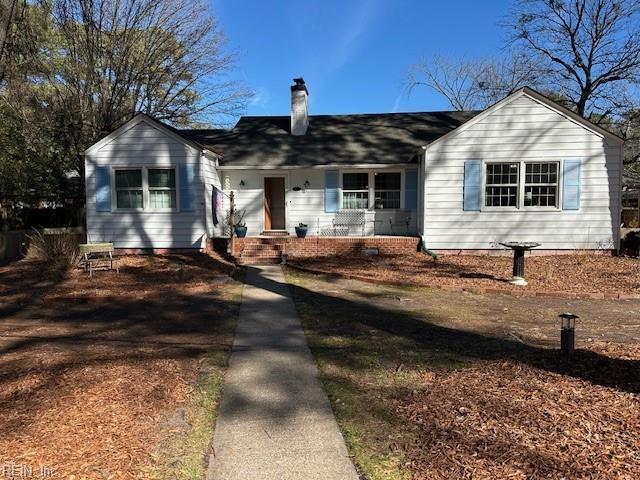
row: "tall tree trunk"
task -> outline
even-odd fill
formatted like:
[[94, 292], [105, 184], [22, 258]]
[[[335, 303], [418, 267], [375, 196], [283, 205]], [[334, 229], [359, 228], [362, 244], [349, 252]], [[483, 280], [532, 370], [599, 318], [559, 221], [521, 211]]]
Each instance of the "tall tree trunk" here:
[[4, 60], [7, 41], [9, 40], [9, 34], [12, 21], [14, 16], [17, 0], [0, 0], [0, 81], [4, 76]]

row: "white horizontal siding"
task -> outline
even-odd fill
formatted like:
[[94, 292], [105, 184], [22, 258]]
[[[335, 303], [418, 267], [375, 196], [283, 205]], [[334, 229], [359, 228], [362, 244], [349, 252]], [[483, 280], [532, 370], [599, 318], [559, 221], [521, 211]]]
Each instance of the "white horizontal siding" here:
[[[618, 240], [620, 173], [620, 148], [616, 145], [609, 145], [599, 136], [529, 97], [520, 97], [490, 114], [474, 125], [433, 145], [426, 152], [424, 204], [424, 233], [427, 246], [434, 249], [482, 249], [495, 248], [498, 241], [538, 241], [546, 249], [587, 249], [616, 247]], [[488, 161], [524, 160], [561, 161], [572, 158], [582, 158], [581, 175], [581, 203], [579, 211], [520, 209], [493, 210], [485, 209], [480, 212], [466, 212], [462, 210], [465, 161], [473, 159]]]
[[111, 164], [124, 164], [135, 162], [138, 157], [144, 157], [144, 161], [151, 161], [152, 156], [154, 162], [170, 161], [177, 156], [191, 156], [201, 154], [198, 150], [176, 138], [158, 127], [143, 121], [122, 132], [118, 136], [103, 144], [98, 150], [91, 153], [93, 159]]
[[[286, 227], [291, 235], [295, 235], [295, 226], [301, 223], [308, 225], [308, 235], [318, 235], [321, 230], [331, 226], [336, 213], [326, 213], [324, 204], [325, 170], [321, 169], [294, 169], [283, 171], [248, 170], [240, 171], [226, 171], [221, 173], [226, 194], [233, 190], [237, 208], [246, 212], [245, 219], [247, 226], [247, 236], [258, 235], [264, 230], [264, 176], [284, 176], [286, 193]], [[389, 224], [389, 219], [398, 215], [397, 211], [367, 211], [366, 216], [365, 235], [396, 233], [403, 233], [407, 227], [394, 224], [392, 230]], [[417, 230], [417, 215], [412, 213], [408, 231], [413, 232]], [[309, 181], [310, 187], [303, 189], [305, 181]], [[300, 191], [294, 191], [293, 187], [301, 187]], [[244, 186], [240, 186], [240, 181], [244, 181]]]
[[[89, 242], [113, 242], [117, 248], [203, 248], [206, 237], [206, 205], [200, 152], [145, 122], [140, 122], [122, 133], [98, 150], [88, 154], [85, 159], [87, 234]], [[95, 194], [95, 165], [145, 167], [165, 167], [172, 166], [178, 169], [180, 165], [186, 163], [196, 165], [196, 180], [194, 186], [194, 211], [168, 212], [97, 212]], [[178, 182], [176, 195], [180, 195]]]

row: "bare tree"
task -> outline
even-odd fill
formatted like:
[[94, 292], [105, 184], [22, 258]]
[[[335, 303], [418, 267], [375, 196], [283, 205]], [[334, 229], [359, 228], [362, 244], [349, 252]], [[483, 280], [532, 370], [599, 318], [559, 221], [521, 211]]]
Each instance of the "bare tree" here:
[[66, 103], [68, 108], [81, 114], [83, 122], [90, 122], [101, 131], [109, 130], [136, 111], [142, 111], [176, 124], [189, 124], [200, 118], [219, 124], [226, 116], [236, 114], [248, 93], [226, 77], [234, 64], [234, 55], [227, 52], [225, 38], [215, 18], [202, 0], [53, 0], [51, 11], [55, 30], [61, 33], [64, 61], [45, 69], [47, 79], [55, 88], [58, 99]]
[[512, 30], [513, 38], [528, 55], [541, 57], [546, 63], [550, 74], [546, 81], [567, 100], [568, 106], [583, 116], [602, 120], [631, 106], [625, 93], [639, 80], [640, 66], [640, 0], [517, 0], [514, 8], [505, 22]]
[[[34, 172], [41, 172], [41, 191], [62, 191], [61, 184], [70, 185], [68, 191], [82, 192], [84, 177], [83, 150], [141, 110], [173, 125], [228, 124], [244, 106], [250, 94], [242, 85], [232, 79], [235, 56], [228, 50], [223, 33], [205, 0], [18, 0], [13, 30], [18, 32], [7, 45], [5, 77], [0, 79], [0, 163], [0, 190], [18, 193], [35, 184]], [[79, 182], [66, 182], [67, 173], [77, 170]], [[64, 176], [60, 182], [51, 179]]]
[[429, 60], [425, 60], [411, 67], [408, 72], [406, 82], [410, 91], [419, 86], [425, 86], [434, 90], [444, 96], [455, 110], [466, 110], [483, 109], [495, 103], [511, 93], [524, 86], [536, 87], [538, 83], [539, 73], [541, 66], [531, 57], [519, 54], [512, 54], [503, 59], [485, 59], [449, 58], [436, 54]]
[[230, 77], [235, 61], [234, 55], [228, 52], [224, 35], [204, 0], [43, 0], [38, 3], [27, 4], [26, 24], [45, 25], [38, 31], [36, 56], [20, 66], [6, 82], [0, 100], [19, 114], [46, 119], [44, 127], [49, 131], [61, 156], [71, 160], [81, 175], [83, 167], [81, 152], [90, 144], [141, 111], [176, 125], [195, 125], [199, 123], [227, 124], [243, 107], [250, 93]]
[[626, 141], [624, 151], [624, 163], [628, 171], [633, 172], [637, 175], [640, 175], [640, 109], [632, 109], [623, 114], [617, 123], [619, 133]]

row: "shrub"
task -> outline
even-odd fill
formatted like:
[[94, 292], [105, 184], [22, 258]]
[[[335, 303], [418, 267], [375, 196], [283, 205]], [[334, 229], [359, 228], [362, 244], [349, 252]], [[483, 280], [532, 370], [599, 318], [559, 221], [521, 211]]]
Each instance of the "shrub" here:
[[26, 258], [71, 266], [75, 266], [79, 265], [81, 258], [78, 246], [81, 240], [81, 235], [64, 233], [60, 234], [45, 234], [40, 230], [34, 229], [33, 233], [28, 236], [28, 245], [26, 253]]

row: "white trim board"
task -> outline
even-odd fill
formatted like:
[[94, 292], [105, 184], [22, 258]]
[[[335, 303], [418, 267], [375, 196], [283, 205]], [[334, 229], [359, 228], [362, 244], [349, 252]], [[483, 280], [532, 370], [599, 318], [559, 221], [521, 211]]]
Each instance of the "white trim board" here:
[[339, 164], [330, 164], [301, 166], [239, 166], [221, 165], [217, 167], [219, 171], [232, 170], [272, 170], [272, 171], [300, 169], [300, 170], [309, 169], [386, 169], [390, 168], [415, 167], [417, 168], [419, 164], [415, 162], [413, 163], [403, 163], [381, 164], [355, 164], [351, 165]]

